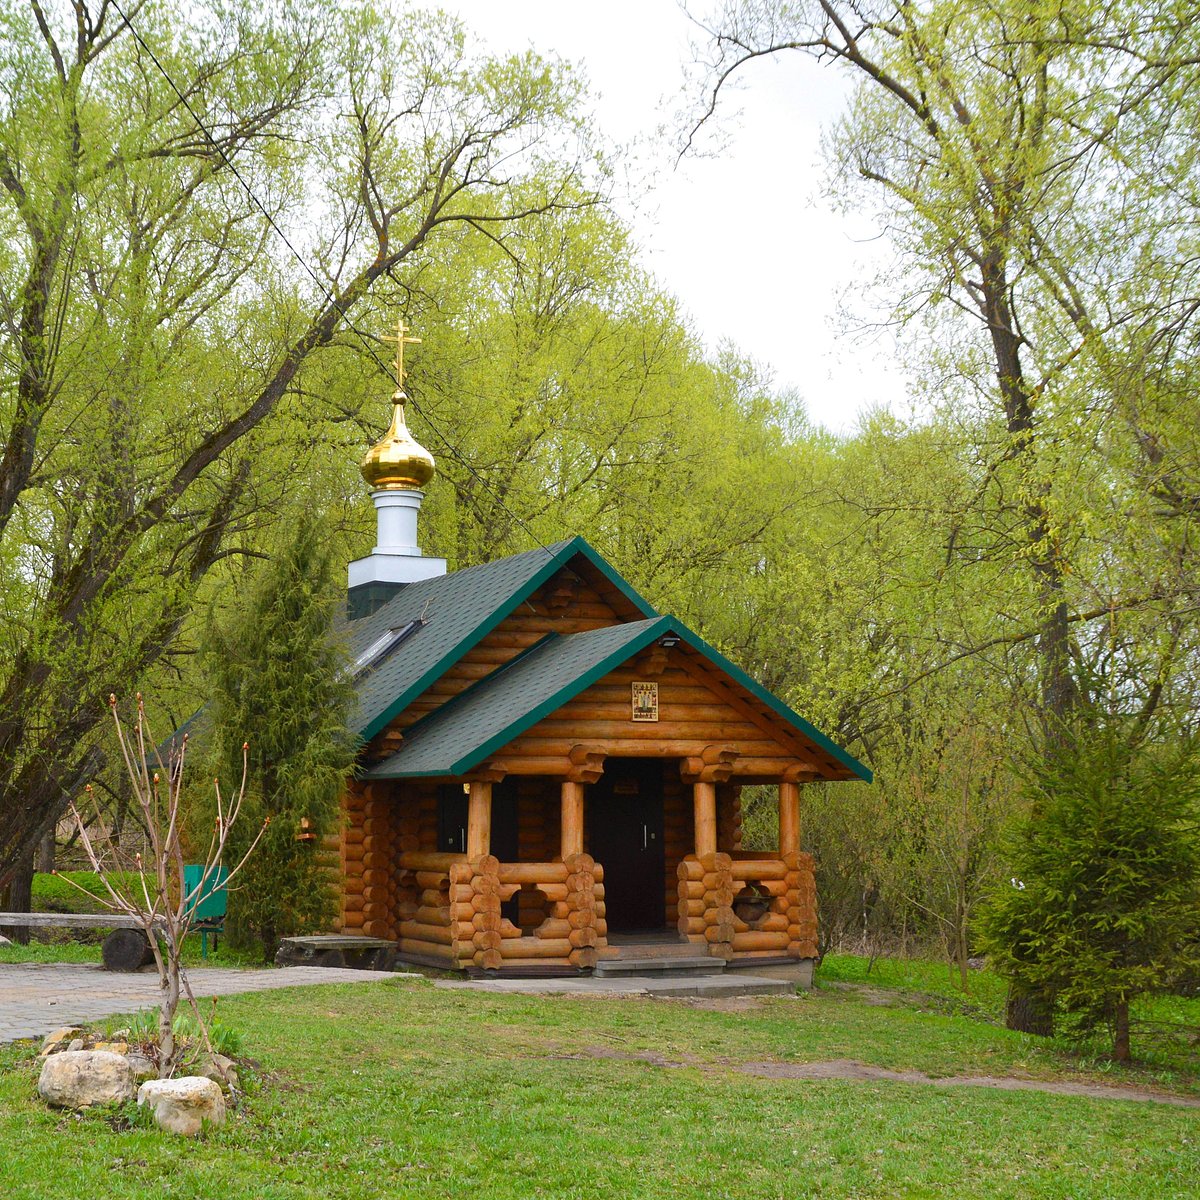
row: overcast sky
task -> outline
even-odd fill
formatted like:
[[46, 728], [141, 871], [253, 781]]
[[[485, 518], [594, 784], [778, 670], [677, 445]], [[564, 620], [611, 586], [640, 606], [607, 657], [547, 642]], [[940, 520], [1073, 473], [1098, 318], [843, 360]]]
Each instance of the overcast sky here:
[[654, 133], [678, 112], [690, 40], [699, 34], [673, 0], [445, 0], [440, 6], [457, 13], [474, 33], [497, 52], [533, 48], [584, 65], [593, 86], [596, 120], [609, 137], [624, 145], [641, 140], [640, 163], [656, 167], [653, 186], [630, 216], [642, 250], [642, 262], [681, 300], [709, 347], [729, 336], [740, 349], [774, 368], [777, 386], [795, 385], [813, 418], [834, 429], [849, 429], [862, 409], [878, 403], [902, 409], [906, 392], [887, 339], [846, 328], [836, 309], [845, 288], [867, 277], [883, 252], [869, 220], [837, 215], [821, 193], [820, 130], [845, 103], [841, 76], [796, 55], [756, 63], [720, 113], [726, 148], [716, 157], [688, 158], [673, 170], [666, 140]]

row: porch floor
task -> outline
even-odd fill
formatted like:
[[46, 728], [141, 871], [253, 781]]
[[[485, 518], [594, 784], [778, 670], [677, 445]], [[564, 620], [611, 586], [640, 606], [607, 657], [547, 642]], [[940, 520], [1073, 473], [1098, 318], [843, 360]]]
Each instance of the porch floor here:
[[694, 957], [703, 956], [703, 948], [684, 940], [673, 929], [612, 934], [607, 938], [609, 954], [605, 955], [606, 959], [618, 958], [624, 960], [641, 958]]
[[440, 980], [434, 985], [440, 988], [480, 990], [487, 992], [525, 994], [617, 997], [634, 996], [660, 998], [729, 998], [764, 995], [795, 995], [797, 986], [794, 981], [740, 973], [683, 978], [647, 977], [508, 978], [504, 977], [458, 980]]

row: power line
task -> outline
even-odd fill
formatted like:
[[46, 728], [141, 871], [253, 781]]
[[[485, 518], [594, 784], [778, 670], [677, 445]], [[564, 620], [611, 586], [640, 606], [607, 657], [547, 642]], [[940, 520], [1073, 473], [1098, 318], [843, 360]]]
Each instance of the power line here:
[[[361, 342], [381, 371], [391, 381], [392, 368], [381, 359], [370, 339], [356, 326], [340, 302], [293, 245], [285, 232], [258, 198], [250, 185], [195, 111], [187, 98], [149, 45], [135, 28], [117, 0], [109, 1], [133, 37], [163, 77], [207, 141], [217, 153], [274, 232], [316, 285], [328, 303], [337, 311], [345, 325]], [[520, 515], [509, 508], [504, 499], [480, 473], [462, 456], [421, 407], [414, 402], [414, 407], [444, 447], [493, 498], [501, 509], [509, 515], [552, 559], [556, 557]]]

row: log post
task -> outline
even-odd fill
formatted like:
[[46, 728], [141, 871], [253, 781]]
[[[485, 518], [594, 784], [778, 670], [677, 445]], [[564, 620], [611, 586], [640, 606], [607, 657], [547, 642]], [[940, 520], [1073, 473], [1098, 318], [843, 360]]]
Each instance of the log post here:
[[488, 781], [472, 781], [469, 785], [467, 845], [467, 856], [469, 860], [474, 860], [490, 853], [492, 783]]
[[571, 856], [583, 853], [584, 816], [584, 783], [567, 780], [561, 784], [561, 856], [564, 861], [568, 860]]
[[717, 852], [716, 788], [715, 783], [698, 781], [693, 784], [695, 841], [695, 855], [701, 859]]
[[800, 849], [800, 788], [798, 783], [789, 781], [781, 781], [779, 785], [778, 807], [779, 805], [779, 852], [781, 857], [798, 853]]

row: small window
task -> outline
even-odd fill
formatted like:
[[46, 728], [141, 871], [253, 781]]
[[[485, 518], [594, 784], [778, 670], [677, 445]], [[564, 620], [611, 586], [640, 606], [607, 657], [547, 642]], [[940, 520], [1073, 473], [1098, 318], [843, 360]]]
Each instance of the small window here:
[[389, 629], [379, 636], [359, 655], [349, 669], [350, 676], [356, 679], [375, 665], [388, 653], [414, 633], [424, 623], [419, 620], [412, 620], [403, 625]]

